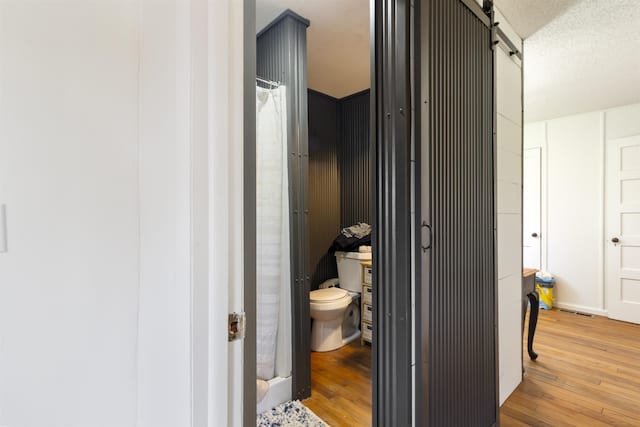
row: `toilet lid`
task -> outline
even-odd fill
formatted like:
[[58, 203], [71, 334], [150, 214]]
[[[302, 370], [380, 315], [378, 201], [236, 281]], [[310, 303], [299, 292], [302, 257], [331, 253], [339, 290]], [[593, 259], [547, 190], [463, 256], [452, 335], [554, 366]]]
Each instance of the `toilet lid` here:
[[329, 302], [338, 300], [345, 297], [348, 293], [346, 290], [334, 287], [332, 288], [321, 289], [310, 292], [310, 300], [316, 302]]

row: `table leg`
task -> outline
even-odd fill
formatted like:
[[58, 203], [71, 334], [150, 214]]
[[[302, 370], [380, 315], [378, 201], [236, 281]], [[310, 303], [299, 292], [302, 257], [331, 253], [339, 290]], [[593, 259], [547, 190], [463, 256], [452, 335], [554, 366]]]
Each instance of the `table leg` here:
[[524, 333], [525, 321], [527, 310], [528, 305], [527, 307], [528, 300], [526, 295], [525, 294], [522, 298], [522, 311], [521, 334], [522, 336]]
[[[525, 321], [528, 305], [528, 299], [526, 295], [522, 295], [522, 307], [521, 313], [522, 311], [521, 333], [521, 343], [520, 347], [521, 351], [521, 359], [522, 357], [522, 350], [524, 337], [524, 333]], [[522, 366], [522, 373], [524, 374], [525, 370], [524, 367], [524, 363]]]
[[537, 324], [539, 308], [539, 296], [536, 290], [533, 292], [528, 294], [528, 298], [530, 303], [531, 308], [530, 313], [528, 333], [528, 353], [531, 360], [536, 360], [538, 356], [533, 349], [533, 343], [535, 331]]

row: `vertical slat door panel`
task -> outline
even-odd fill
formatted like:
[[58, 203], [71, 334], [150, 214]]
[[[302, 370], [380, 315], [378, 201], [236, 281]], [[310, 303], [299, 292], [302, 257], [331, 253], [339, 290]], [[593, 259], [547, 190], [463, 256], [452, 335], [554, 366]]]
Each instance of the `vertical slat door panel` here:
[[421, 206], [423, 219], [431, 227], [430, 248], [423, 255], [422, 269], [420, 326], [421, 334], [421, 398], [423, 425], [438, 426], [491, 426], [497, 422], [496, 390], [495, 304], [493, 144], [494, 121], [493, 94], [493, 57], [490, 28], [460, 0], [430, 0], [422, 2], [422, 61], [421, 79], [424, 86], [421, 92], [422, 124], [421, 150], [422, 176]]

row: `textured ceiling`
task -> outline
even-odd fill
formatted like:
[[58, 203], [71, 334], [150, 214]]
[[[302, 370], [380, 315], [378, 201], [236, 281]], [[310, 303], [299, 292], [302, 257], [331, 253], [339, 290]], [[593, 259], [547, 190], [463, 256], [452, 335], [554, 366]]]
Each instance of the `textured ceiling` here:
[[524, 39], [530, 36], [550, 22], [556, 17], [563, 13], [570, 7], [579, 2], [579, 0], [495, 0], [496, 6], [507, 19], [517, 33]]
[[369, 0], [257, 0], [256, 18], [258, 30], [262, 29], [283, 11], [289, 9], [312, 21], [307, 33], [308, 55], [308, 86], [312, 89], [339, 98], [352, 94], [370, 87], [370, 48], [369, 25]]
[[579, 2], [530, 37], [525, 40], [524, 55], [525, 121], [534, 121], [640, 102], [640, 0], [584, 0]]

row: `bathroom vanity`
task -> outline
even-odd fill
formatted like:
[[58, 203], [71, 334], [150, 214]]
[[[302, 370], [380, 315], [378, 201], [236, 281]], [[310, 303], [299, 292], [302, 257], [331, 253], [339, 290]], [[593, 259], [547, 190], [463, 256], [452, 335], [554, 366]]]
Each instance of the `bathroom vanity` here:
[[361, 263], [362, 269], [362, 282], [361, 305], [361, 343], [367, 342], [372, 343], [373, 319], [372, 292], [372, 261], [366, 261]]

